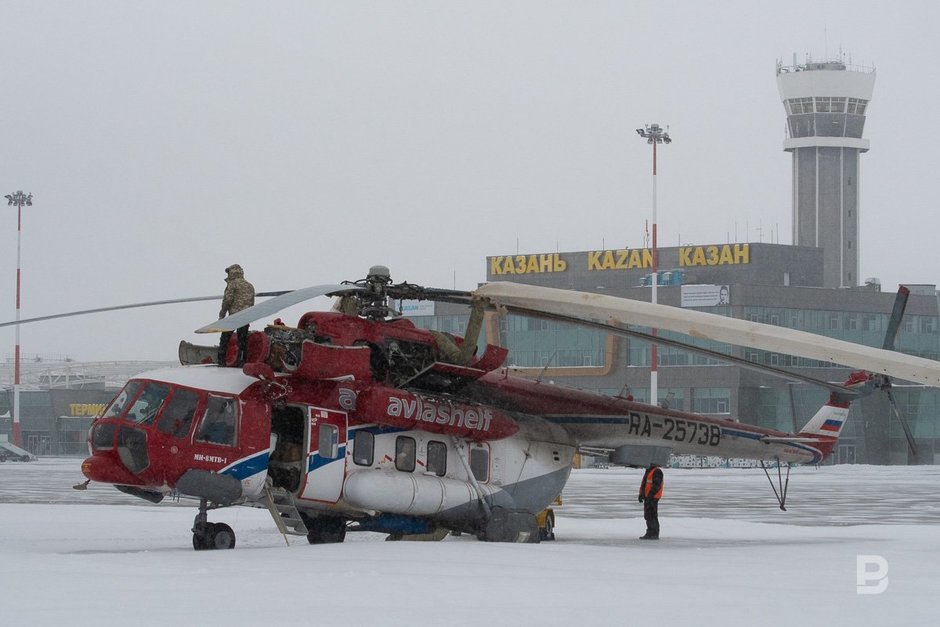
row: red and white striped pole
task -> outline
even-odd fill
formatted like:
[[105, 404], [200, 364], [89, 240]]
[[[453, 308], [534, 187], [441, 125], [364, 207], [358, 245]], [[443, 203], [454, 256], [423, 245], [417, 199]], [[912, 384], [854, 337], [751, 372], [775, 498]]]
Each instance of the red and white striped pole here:
[[20, 328], [19, 324], [21, 307], [21, 255], [22, 209], [23, 205], [32, 206], [32, 194], [25, 194], [19, 190], [15, 194], [7, 195], [8, 205], [16, 205], [18, 211], [17, 242], [16, 298], [16, 312], [14, 368], [13, 404], [12, 413], [13, 417], [12, 432], [13, 443], [17, 446], [21, 446], [20, 417], [20, 400], [19, 396], [20, 388]]
[[[672, 141], [667, 130], [662, 129], [658, 124], [650, 124], [644, 128], [636, 129], [637, 133], [652, 145], [652, 261], [652, 284], [651, 303], [658, 304], [657, 290], [658, 286], [658, 251], [657, 228], [657, 144], [664, 143], [668, 144]], [[650, 393], [650, 404], [658, 406], [658, 362], [657, 343], [652, 343], [651, 348], [651, 370]], [[651, 328], [651, 334], [654, 338], [657, 334], [657, 328]]]
[[[658, 284], [658, 255], [657, 222], [657, 142], [653, 140], [652, 145], [653, 160], [652, 165], [652, 288], [651, 303], [658, 304], [657, 292]], [[657, 343], [652, 343], [651, 348], [651, 381], [650, 404], [658, 406], [658, 358]], [[657, 336], [658, 329], [654, 328], [650, 330], [653, 337]]]

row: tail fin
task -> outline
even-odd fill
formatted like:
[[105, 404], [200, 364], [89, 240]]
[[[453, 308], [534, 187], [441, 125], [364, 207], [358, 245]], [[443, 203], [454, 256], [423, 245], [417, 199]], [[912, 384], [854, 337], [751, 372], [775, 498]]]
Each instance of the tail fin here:
[[813, 417], [801, 430], [798, 435], [801, 436], [822, 436], [834, 438], [838, 438], [847, 419], [849, 411], [849, 405], [840, 403], [834, 404], [830, 400], [827, 404], [823, 405]]
[[[851, 397], [839, 392], [832, 392], [827, 403], [823, 405], [797, 435], [798, 437], [818, 439], [823, 446], [818, 446], [826, 456], [832, 451], [848, 417]], [[853, 372], [845, 383], [845, 387], [850, 387], [858, 390], [853, 398], [868, 395], [873, 390], [872, 375], [865, 372]]]

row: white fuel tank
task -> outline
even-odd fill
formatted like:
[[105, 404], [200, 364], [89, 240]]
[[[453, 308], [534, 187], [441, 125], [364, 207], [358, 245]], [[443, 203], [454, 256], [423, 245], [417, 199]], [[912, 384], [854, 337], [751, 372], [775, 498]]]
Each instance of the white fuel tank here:
[[[366, 469], [350, 472], [347, 476], [344, 487], [344, 498], [349, 504], [362, 509], [409, 515], [431, 515], [478, 500], [474, 489], [469, 483], [459, 480], [442, 478], [432, 474], [412, 474], [395, 471], [389, 472], [379, 470]], [[493, 492], [488, 486], [482, 485], [483, 492], [488, 495]]]

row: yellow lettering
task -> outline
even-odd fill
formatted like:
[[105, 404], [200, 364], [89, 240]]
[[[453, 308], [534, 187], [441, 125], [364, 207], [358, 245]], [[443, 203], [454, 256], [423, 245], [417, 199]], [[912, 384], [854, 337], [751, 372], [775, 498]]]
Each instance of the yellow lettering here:
[[726, 244], [722, 247], [719, 262], [720, 265], [731, 265], [735, 263], [732, 254], [730, 246]]
[[634, 248], [633, 250], [629, 251], [629, 261], [625, 268], [632, 269], [640, 267], [642, 262], [640, 252]]
[[630, 251], [625, 249], [620, 250], [616, 251], [617, 256], [616, 267], [618, 269], [627, 269], [627, 262]]
[[692, 247], [679, 247], [679, 265], [683, 267], [708, 265], [709, 266], [743, 264], [749, 263], [749, 244], [743, 244], [729, 245], [719, 245]]
[[101, 404], [75, 403], [77, 404], [69, 404], [70, 416], [95, 416], [104, 409], [105, 405]]
[[643, 249], [643, 267], [648, 268], [652, 267], [653, 263], [653, 255], [651, 249]]
[[600, 261], [600, 257], [601, 251], [590, 251], [587, 258], [589, 271], [601, 270]]
[[707, 264], [711, 266], [718, 265], [719, 261], [718, 247], [713, 245], [707, 247]]
[[541, 254], [488, 257], [489, 263], [489, 273], [494, 276], [539, 273], [564, 272], [567, 268], [567, 262], [557, 253], [547, 253]]
[[604, 256], [602, 266], [603, 269], [613, 269], [616, 265], [614, 256], [612, 251], [604, 251]]
[[634, 249], [630, 251], [629, 261], [626, 267], [629, 269], [633, 269], [635, 268], [642, 267], [642, 259], [641, 254], [639, 250]]

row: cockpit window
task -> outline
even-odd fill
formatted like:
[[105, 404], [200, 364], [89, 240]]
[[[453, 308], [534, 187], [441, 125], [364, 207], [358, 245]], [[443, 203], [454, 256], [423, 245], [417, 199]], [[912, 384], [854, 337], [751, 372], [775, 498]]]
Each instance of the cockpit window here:
[[230, 446], [234, 446], [236, 429], [236, 399], [229, 397], [224, 397], [209, 395], [206, 409], [203, 419], [196, 436], [195, 440]]
[[186, 437], [194, 417], [199, 400], [199, 394], [193, 390], [176, 388], [157, 424], [157, 428], [160, 432], [169, 434], [178, 438]]
[[150, 382], [146, 386], [135, 401], [127, 413], [126, 419], [131, 422], [146, 425], [152, 424], [163, 402], [169, 394], [170, 390], [169, 386], [165, 384]]
[[111, 403], [101, 418], [117, 418], [121, 416], [129, 403], [137, 394], [143, 383], [139, 381], [129, 381]]

